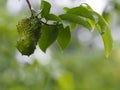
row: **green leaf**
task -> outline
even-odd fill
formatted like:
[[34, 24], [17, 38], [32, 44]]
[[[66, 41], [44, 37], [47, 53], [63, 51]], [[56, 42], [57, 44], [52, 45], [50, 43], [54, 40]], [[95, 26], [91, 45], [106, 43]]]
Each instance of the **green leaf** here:
[[93, 11], [93, 12], [98, 18], [98, 22], [96, 24], [97, 29], [100, 33], [102, 37], [104, 43], [105, 53], [106, 57], [108, 57], [112, 50], [113, 44], [113, 42], [111, 34], [110, 29], [107, 22], [105, 20], [102, 16], [97, 13], [98, 12]]
[[82, 16], [86, 18], [88, 18], [94, 21], [95, 21], [94, 16], [89, 9], [90, 8], [85, 7], [85, 5], [80, 5], [79, 7], [75, 7], [68, 10], [67, 9], [67, 13], [72, 14], [79, 15], [77, 16]]
[[46, 20], [50, 20], [60, 22], [61, 20], [59, 17], [53, 14], [49, 14], [46, 16]]
[[68, 25], [65, 29], [62, 25], [59, 27], [59, 33], [57, 39], [58, 43], [62, 50], [63, 50], [67, 47], [70, 42], [71, 38], [71, 34], [69, 26]]
[[40, 10], [42, 10], [44, 6], [44, 0], [41, 0], [40, 6]]
[[42, 1], [41, 3], [41, 7], [42, 11], [41, 12], [41, 16], [42, 18], [46, 17], [49, 13], [50, 12], [51, 4], [45, 1]]
[[76, 28], [76, 23], [70, 23], [70, 30], [72, 30]]
[[95, 21], [91, 20], [92, 19], [87, 19], [87, 20], [91, 26], [92, 27], [91, 32], [93, 32], [95, 28]]
[[64, 20], [74, 23], [79, 24], [85, 27], [90, 30], [91, 30], [91, 26], [86, 19], [76, 15], [72, 14], [63, 14], [59, 16], [62, 20]]
[[91, 28], [94, 28], [96, 23], [96, 26], [100, 33], [101, 33], [105, 32], [107, 24], [107, 23], [103, 17], [92, 9], [88, 4], [83, 4], [79, 6], [80, 7], [72, 8], [74, 9], [70, 11], [70, 13], [79, 14], [77, 15], [83, 16], [89, 19], [88, 20], [89, 24], [93, 27]]
[[66, 7], [62, 8], [66, 11], [70, 10], [70, 8]]
[[44, 53], [48, 47], [55, 41], [58, 35], [58, 30], [57, 26], [54, 25], [54, 26], [43, 25], [41, 29], [41, 36], [39, 40], [39, 46]]
[[104, 18], [96, 12], [94, 11], [93, 13], [97, 16], [98, 20], [98, 23], [97, 21], [96, 26], [100, 33], [104, 33], [106, 29], [106, 28], [108, 25]]
[[110, 29], [108, 25], [108, 24], [103, 17], [96, 12], [95, 11], [91, 11], [97, 16], [98, 20], [98, 22], [96, 24], [97, 29], [100, 33], [102, 37], [104, 43], [105, 53], [106, 57], [108, 57], [112, 50], [113, 44], [113, 42], [111, 34]]
[[108, 12], [104, 11], [102, 15], [105, 20], [110, 23], [111, 19], [111, 16], [112, 14]]
[[105, 53], [106, 57], [108, 57], [112, 50], [113, 44], [113, 42], [111, 34], [109, 27], [107, 27], [105, 32], [106, 33], [102, 34], [102, 38], [104, 43]]
[[88, 3], [85, 3], [81, 4], [81, 5], [88, 9], [93, 11], [93, 10], [90, 5], [86, 4]]

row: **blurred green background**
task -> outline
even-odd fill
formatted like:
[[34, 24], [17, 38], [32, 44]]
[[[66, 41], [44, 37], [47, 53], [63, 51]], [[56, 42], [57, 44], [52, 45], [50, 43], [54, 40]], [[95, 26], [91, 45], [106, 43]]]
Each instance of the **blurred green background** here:
[[[120, 37], [119, 32], [120, 26], [120, 6], [117, 0], [110, 1], [106, 7], [106, 8], [103, 13], [104, 17], [109, 21], [110, 21], [111, 28], [114, 41], [114, 45], [113, 50], [111, 54], [108, 58], [105, 57], [103, 48], [100, 48], [96, 46], [98, 45], [94, 45], [95, 40], [100, 40], [96, 38], [100, 37], [98, 33], [96, 32], [90, 33], [86, 29], [85, 33], [89, 33], [92, 36], [87, 42], [83, 42], [78, 39], [82, 37], [77, 36], [77, 33], [80, 32], [84, 34], [82, 31], [77, 28], [76, 29], [72, 34], [72, 38], [71, 42], [69, 46], [64, 53], [61, 53], [61, 52], [56, 43], [49, 48], [48, 53], [44, 54], [39, 50], [37, 51], [36, 49], [35, 55], [30, 56], [29, 58], [24, 56], [21, 56], [19, 52], [17, 51], [15, 46], [17, 38], [17, 34], [16, 25], [19, 19], [26, 17], [29, 13], [26, 11], [22, 11], [18, 14], [12, 14], [7, 10], [6, 5], [7, 1], [5, 0], [1, 0], [0, 3], [0, 90], [120, 90]], [[83, 35], [83, 39], [88, 37]], [[97, 42], [99, 45], [99, 41]], [[40, 52], [40, 54], [38, 53], [36, 52]]]

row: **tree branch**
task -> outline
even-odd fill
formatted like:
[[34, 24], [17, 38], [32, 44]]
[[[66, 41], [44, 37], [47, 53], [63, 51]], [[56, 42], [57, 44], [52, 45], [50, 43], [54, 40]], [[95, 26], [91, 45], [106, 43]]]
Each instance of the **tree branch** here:
[[26, 0], [27, 3], [31, 13], [31, 16], [33, 16], [31, 4], [30, 4], [29, 0]]

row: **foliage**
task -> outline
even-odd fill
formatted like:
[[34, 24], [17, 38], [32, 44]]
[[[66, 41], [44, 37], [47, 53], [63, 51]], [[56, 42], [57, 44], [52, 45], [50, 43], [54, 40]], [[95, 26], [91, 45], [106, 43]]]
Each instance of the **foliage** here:
[[[51, 54], [50, 62], [46, 65], [41, 62], [46, 60], [42, 59], [38, 59], [32, 60], [32, 63], [26, 62], [18, 61], [18, 58], [16, 58], [16, 46], [15, 48], [16, 38], [18, 37], [16, 29], [16, 24], [20, 18], [26, 16], [20, 13], [19, 15], [15, 16], [10, 15], [6, 9], [6, 0], [0, 0], [0, 90], [120, 90], [120, 41], [114, 42], [114, 46], [113, 51], [110, 56], [106, 59], [104, 56], [102, 51], [97, 48], [94, 47], [94, 43], [93, 42], [95, 37], [96, 33], [92, 33], [93, 37], [90, 41], [92, 43], [89, 45], [82, 45], [82, 43], [77, 41], [77, 30], [73, 31], [70, 45], [68, 49], [62, 54], [60, 53], [58, 48], [57, 48], [56, 44], [52, 45], [53, 46]], [[70, 34], [69, 36], [70, 30], [68, 30], [68, 28], [70, 26], [64, 27], [66, 25], [62, 25], [58, 27], [60, 28], [61, 32], [58, 32], [59, 36], [62, 37], [66, 37], [67, 44], [69, 42], [70, 38], [69, 40]], [[119, 9], [115, 9], [116, 5], [115, 6], [113, 2], [112, 4], [114, 6], [111, 11], [104, 11], [104, 18], [108, 21], [111, 22], [109, 21], [113, 18], [108, 18], [109, 15], [107, 14], [113, 15], [111, 17], [117, 12], [119, 18], [117, 18], [119, 21], [120, 15], [118, 12], [120, 11]], [[61, 49], [63, 49], [68, 45], [64, 45], [59, 39], [66, 40], [58, 37], [56, 37], [58, 43], [58, 40], [61, 45]], [[113, 21], [111, 21], [112, 25], [114, 25], [114, 27], [118, 27], [120, 24], [116, 25], [113, 24]], [[112, 1], [116, 2], [118, 6], [120, 6], [118, 2], [115, 0]], [[89, 24], [90, 22], [92, 25], [92, 20], [88, 20]], [[64, 29], [68, 35], [64, 34]], [[112, 29], [116, 32], [116, 28]], [[94, 27], [94, 23], [93, 22], [92, 28]], [[54, 20], [52, 15], [52, 19], [50, 20]], [[35, 57], [32, 54], [29, 58], [32, 56]], [[107, 18], [105, 15], [108, 15]], [[74, 23], [71, 24], [74, 26]], [[56, 17], [55, 20], [57, 19]]]
[[[101, 35], [104, 43], [105, 51], [106, 56], [108, 56], [110, 53], [112, 49], [112, 39], [109, 27], [107, 23], [103, 17], [96, 12], [87, 4], [81, 4], [80, 6], [72, 8], [65, 8], [66, 12], [65, 14], [62, 14], [58, 16], [54, 15], [56, 14], [51, 14], [50, 11], [51, 7], [50, 3], [47, 2], [43, 0], [41, 3], [42, 4], [40, 10], [41, 8], [41, 12], [36, 16], [31, 12], [33, 16], [30, 17], [37, 17], [40, 21], [40, 26], [42, 27], [39, 33], [41, 33], [41, 38], [40, 36], [38, 43], [39, 41], [39, 46], [44, 53], [48, 47], [55, 41], [57, 40], [59, 45], [63, 51], [66, 47], [67, 47], [70, 41], [71, 37], [70, 27], [72, 27], [71, 24], [71, 23], [78, 24], [85, 27], [86, 28], [91, 31], [94, 31], [95, 26], [96, 27], [98, 31]], [[31, 51], [31, 49], [25, 50], [27, 49], [22, 48], [21, 44], [24, 44], [24, 42], [20, 42], [19, 44], [24, 52], [32, 52], [31, 55], [33, 52], [34, 50]], [[65, 23], [65, 22], [67, 22], [70, 24], [66, 26]], [[25, 36], [21, 36], [22, 39]], [[27, 55], [22, 52], [21, 52], [22, 54]], [[33, 27], [32, 25], [28, 27]], [[30, 21], [33, 23], [35, 22]], [[19, 47], [18, 50], [20, 50]], [[37, 16], [39, 15], [39, 17]], [[27, 43], [29, 44], [31, 43]], [[27, 45], [29, 46], [31, 45]]]

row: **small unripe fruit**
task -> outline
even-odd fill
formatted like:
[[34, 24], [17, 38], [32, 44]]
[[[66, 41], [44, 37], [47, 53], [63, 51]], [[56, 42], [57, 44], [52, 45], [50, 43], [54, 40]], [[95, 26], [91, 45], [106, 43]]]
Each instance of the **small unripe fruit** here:
[[19, 35], [16, 47], [17, 47], [17, 48], [22, 54], [23, 55], [28, 55], [28, 56], [32, 54], [34, 51], [36, 47], [38, 39], [40, 38], [40, 33], [41, 25], [40, 20], [36, 17], [29, 17], [31, 18], [26, 18], [19, 21], [17, 27], [18, 33]]

